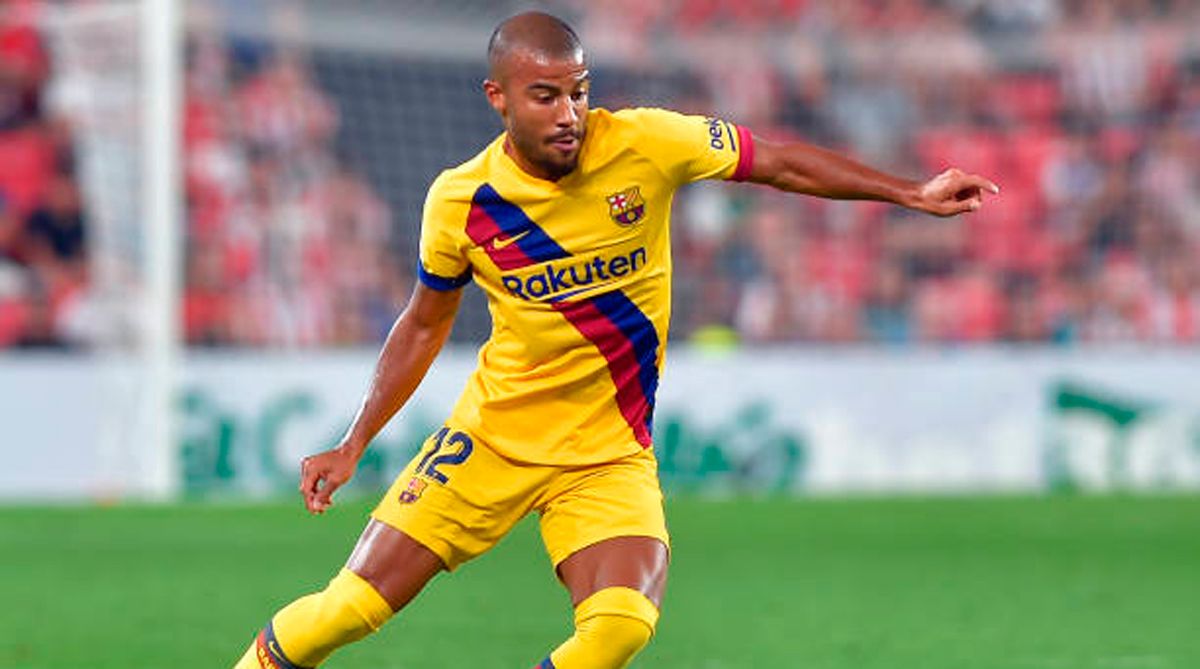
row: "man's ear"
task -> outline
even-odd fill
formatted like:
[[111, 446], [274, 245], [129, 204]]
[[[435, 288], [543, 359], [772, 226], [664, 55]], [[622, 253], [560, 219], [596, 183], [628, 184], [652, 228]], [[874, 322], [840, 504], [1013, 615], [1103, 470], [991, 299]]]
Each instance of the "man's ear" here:
[[504, 93], [499, 83], [491, 79], [486, 79], [483, 83], [483, 89], [489, 104], [502, 118], [506, 116], [506, 101]]

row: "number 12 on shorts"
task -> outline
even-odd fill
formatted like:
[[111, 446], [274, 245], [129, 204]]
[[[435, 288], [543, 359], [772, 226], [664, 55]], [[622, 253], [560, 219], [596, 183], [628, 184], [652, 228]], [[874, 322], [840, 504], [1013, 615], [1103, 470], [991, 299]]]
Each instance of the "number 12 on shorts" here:
[[[442, 427], [433, 437], [434, 445], [422, 458], [415, 469], [414, 474], [419, 475], [423, 473], [430, 478], [444, 485], [448, 483], [449, 477], [437, 468], [443, 465], [458, 465], [463, 463], [473, 451], [473, 441], [466, 433], [459, 431], [452, 431], [447, 427]], [[439, 454], [445, 448], [446, 452]]]

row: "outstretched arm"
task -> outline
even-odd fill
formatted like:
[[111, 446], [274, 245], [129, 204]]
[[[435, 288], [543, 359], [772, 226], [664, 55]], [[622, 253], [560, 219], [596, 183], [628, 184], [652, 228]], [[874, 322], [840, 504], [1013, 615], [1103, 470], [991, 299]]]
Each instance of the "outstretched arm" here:
[[985, 177], [965, 173], [957, 169], [949, 169], [924, 182], [913, 181], [892, 176], [863, 165], [834, 152], [802, 142], [774, 143], [755, 137], [753, 159], [748, 181], [765, 184], [781, 190], [835, 199], [861, 199], [885, 201], [939, 216], [950, 216], [978, 209], [982, 204], [983, 190], [996, 195], [1000, 189]]
[[321, 513], [330, 506], [332, 493], [353, 476], [358, 462], [371, 440], [413, 393], [447, 339], [461, 299], [462, 289], [437, 291], [418, 283], [409, 304], [398, 318], [387, 338], [378, 360], [367, 392], [354, 419], [339, 444], [332, 449], [305, 459], [302, 464], [300, 488], [307, 508], [311, 513]]

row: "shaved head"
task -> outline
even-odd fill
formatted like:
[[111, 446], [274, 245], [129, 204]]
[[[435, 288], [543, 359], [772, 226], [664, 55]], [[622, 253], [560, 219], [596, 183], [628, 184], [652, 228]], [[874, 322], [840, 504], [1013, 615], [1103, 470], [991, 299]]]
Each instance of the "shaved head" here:
[[509, 18], [496, 28], [488, 44], [489, 78], [482, 83], [489, 103], [502, 118], [506, 128], [504, 151], [526, 172], [541, 179], [556, 180], [572, 172], [577, 165], [586, 132], [590, 79], [581, 44], [575, 32], [559, 18], [540, 12], [527, 12]]
[[512, 55], [520, 53], [540, 61], [570, 61], [583, 62], [583, 49], [579, 38], [569, 25], [557, 17], [541, 12], [526, 12], [512, 17], [501, 23], [492, 34], [488, 44], [488, 59], [491, 78], [501, 82], [507, 73], [507, 65]]

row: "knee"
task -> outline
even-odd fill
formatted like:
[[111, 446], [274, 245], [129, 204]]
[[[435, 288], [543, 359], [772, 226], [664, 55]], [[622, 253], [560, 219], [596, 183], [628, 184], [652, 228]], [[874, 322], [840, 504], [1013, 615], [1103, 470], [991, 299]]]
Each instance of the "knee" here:
[[658, 608], [644, 595], [633, 588], [613, 587], [598, 591], [578, 605], [575, 616], [576, 636], [581, 646], [586, 647], [589, 665], [603, 669], [624, 667], [651, 641], [659, 616]]
[[315, 596], [321, 599], [315, 611], [315, 624], [345, 638], [354, 637], [360, 638], [379, 629], [393, 614], [391, 607], [371, 584], [349, 570], [343, 569], [330, 582], [326, 588]]

